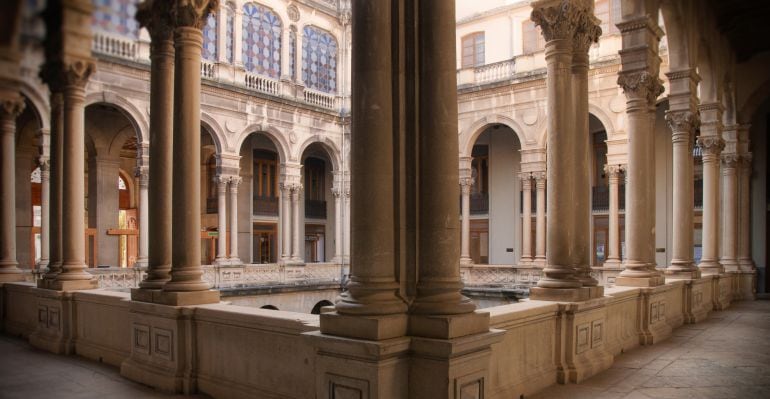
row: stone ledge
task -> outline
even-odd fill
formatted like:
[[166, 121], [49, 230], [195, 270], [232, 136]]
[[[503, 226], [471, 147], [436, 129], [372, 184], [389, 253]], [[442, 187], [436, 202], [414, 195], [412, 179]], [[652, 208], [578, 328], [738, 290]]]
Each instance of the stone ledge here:
[[337, 312], [325, 313], [320, 315], [320, 329], [323, 334], [358, 339], [377, 341], [385, 340], [403, 336], [407, 334], [408, 318], [406, 314], [400, 314], [376, 316], [353, 316], [341, 314]]

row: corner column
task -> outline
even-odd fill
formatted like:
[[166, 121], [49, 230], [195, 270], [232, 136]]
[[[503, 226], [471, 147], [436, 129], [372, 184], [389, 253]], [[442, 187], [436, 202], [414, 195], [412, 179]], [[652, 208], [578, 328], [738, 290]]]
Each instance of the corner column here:
[[561, 111], [574, 108], [570, 70], [572, 63], [573, 41], [579, 11], [575, 3], [564, 1], [541, 0], [532, 4], [533, 10], [530, 18], [539, 26], [546, 41], [545, 52], [547, 67], [547, 167], [548, 213], [546, 238], [548, 250], [543, 276], [530, 291], [532, 299], [552, 300], [556, 299], [575, 301], [588, 299], [586, 293], [580, 290], [582, 284], [575, 276], [572, 247], [574, 236], [573, 178], [578, 171], [573, 170], [574, 148], [574, 121], [571, 113]]
[[18, 91], [5, 92], [0, 100], [0, 232], [0, 282], [23, 281], [22, 271], [18, 267], [16, 255], [16, 182], [15, 176], [16, 168], [15, 154], [16, 118], [22, 111], [24, 107], [24, 101]]
[[714, 136], [706, 137], [700, 136], [697, 141], [702, 150], [703, 174], [703, 215], [702, 256], [698, 266], [703, 274], [721, 274], [724, 270], [719, 261], [719, 209], [720, 205], [719, 188], [719, 179], [721, 152], [724, 147], [724, 140]]
[[172, 251], [172, 191], [173, 126], [174, 64], [173, 21], [170, 10], [170, 2], [160, 1], [142, 2], [138, 7], [136, 18], [140, 25], [147, 28], [151, 36], [150, 53], [151, 62], [150, 85], [150, 124], [149, 151], [151, 163], [149, 170], [148, 195], [148, 261], [146, 278], [139, 284], [139, 290], [132, 290], [132, 299], [150, 301], [152, 296], [141, 299], [140, 290], [159, 290], [170, 278]]
[[546, 203], [546, 171], [532, 173], [536, 183], [536, 252], [534, 262], [540, 266], [544, 266], [546, 259]]
[[461, 254], [460, 261], [461, 265], [470, 265], [474, 262], [470, 256], [470, 192], [475, 180], [471, 177], [460, 178], [461, 200], [461, 216], [462, 220], [461, 225]]
[[728, 154], [722, 154], [722, 206], [723, 204], [722, 248], [721, 257], [719, 262], [723, 267], [725, 271], [735, 271], [739, 270], [739, 264], [737, 260], [738, 210], [738, 185], [737, 170], [741, 156], [733, 153]]
[[620, 268], [621, 261], [620, 257], [619, 222], [619, 183], [624, 170], [623, 166], [619, 165], [611, 165], [607, 164], [604, 169], [609, 178], [609, 214], [608, 255], [603, 267], [607, 269], [615, 269]]
[[148, 235], [149, 227], [149, 218], [148, 213], [149, 209], [149, 199], [148, 194], [149, 178], [147, 170], [141, 167], [137, 167], [136, 172], [136, 176], [138, 181], [139, 191], [139, 236], [138, 255], [135, 267], [146, 267], [148, 263], [148, 255], [149, 239]]
[[243, 178], [236, 176], [230, 178], [230, 185], [229, 189], [230, 201], [230, 250], [229, 263], [234, 264], [240, 264], [242, 263], [239, 257], [238, 250], [238, 188]]
[[173, 235], [171, 279], [163, 287], [163, 295], [159, 298], [161, 303], [169, 305], [214, 303], [219, 301], [219, 292], [209, 289], [210, 285], [202, 279], [200, 229], [201, 231], [200, 210], [200, 115], [202, 28], [208, 15], [217, 5], [217, 0], [205, 0], [196, 2], [176, 1], [172, 15], [176, 16], [174, 33], [175, 57], [174, 90], [172, 228]]
[[740, 215], [739, 230], [738, 255], [739, 268], [743, 271], [754, 271], [756, 268], [751, 255], [751, 208], [750, 189], [752, 169], [752, 159], [753, 157], [751, 153], [746, 153], [741, 156], [739, 172], [739, 203], [738, 207]]
[[218, 265], [222, 265], [227, 263], [227, 212], [226, 214], [227, 184], [230, 178], [222, 176], [218, 176], [214, 179], [217, 185], [218, 201], [218, 228], [217, 251], [217, 255], [215, 260]]
[[531, 224], [531, 200], [532, 178], [530, 173], [521, 173], [520, 176], [522, 186], [523, 198], [522, 205], [523, 209], [522, 216], [522, 241], [521, 262], [525, 262], [530, 263], [532, 260]]
[[619, 74], [618, 83], [623, 89], [626, 96], [626, 109], [628, 121], [628, 162], [626, 172], [626, 200], [625, 221], [627, 254], [624, 263], [625, 267], [616, 280], [616, 285], [627, 286], [657, 286], [663, 284], [665, 279], [655, 268], [655, 220], [650, 216], [655, 214], [655, 188], [653, 171], [655, 164], [654, 141], [654, 120], [656, 99], [665, 90], [658, 76], [660, 59], [657, 55], [659, 42], [662, 32], [657, 23], [657, 10], [654, 18], [649, 14], [629, 18], [618, 24], [623, 36], [623, 43], [638, 43], [632, 48], [621, 51], [622, 70]]

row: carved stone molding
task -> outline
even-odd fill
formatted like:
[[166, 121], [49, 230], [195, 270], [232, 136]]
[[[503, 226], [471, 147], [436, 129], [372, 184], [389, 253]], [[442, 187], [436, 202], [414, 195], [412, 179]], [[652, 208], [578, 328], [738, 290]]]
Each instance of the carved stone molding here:
[[602, 33], [602, 30], [600, 26], [600, 20], [591, 13], [587, 12], [582, 12], [579, 16], [573, 42], [573, 51], [577, 54], [586, 54], [592, 44], [597, 43]]
[[63, 77], [65, 86], [73, 86], [79, 88], [84, 88], [90, 78], [96, 70], [96, 65], [94, 61], [90, 60], [77, 60], [66, 65]]
[[4, 99], [0, 100], [0, 120], [10, 120], [15, 122], [15, 118], [24, 110], [25, 104], [21, 96], [14, 96], [17, 98], [12, 98]]
[[604, 170], [610, 179], [615, 179], [620, 178], [620, 177], [625, 171], [625, 166], [621, 165], [615, 165], [607, 164], [604, 166]]
[[721, 159], [722, 165], [724, 169], [734, 169], [738, 166], [741, 161], [741, 156], [737, 154], [730, 153], [728, 154], [722, 154]]
[[706, 160], [706, 156], [718, 156], [724, 148], [725, 144], [724, 140], [719, 137], [714, 136], [712, 137], [699, 137], [697, 140], [698, 145], [701, 149], [704, 157], [704, 161]]
[[665, 119], [669, 128], [672, 132], [672, 142], [677, 143], [682, 142], [691, 143], [690, 137], [690, 133], [694, 131], [699, 125], [699, 119], [697, 114], [689, 111], [667, 111], [665, 115]]
[[617, 84], [622, 87], [627, 96], [633, 99], [646, 99], [649, 104], [654, 104], [656, 100], [664, 91], [664, 87], [660, 79], [649, 72], [645, 70], [646, 71], [621, 72], [618, 77]]
[[171, 13], [171, 9], [174, 4], [170, 1], [164, 1], [146, 0], [137, 5], [137, 10], [135, 18], [140, 26], [147, 29], [151, 37], [153, 46], [160, 44], [156, 42], [171, 40], [173, 37], [173, 31], [175, 26], [173, 17]]
[[540, 26], [544, 38], [548, 41], [563, 39], [572, 39], [579, 21], [580, 16], [585, 10], [576, 6], [575, 4], [568, 0], [563, 0], [557, 5], [553, 6], [537, 7], [536, 5], [531, 14], [531, 20], [538, 26]]
[[294, 22], [295, 22], [299, 21], [300, 17], [300, 12], [298, 8], [294, 5], [292, 4], [287, 7], [287, 14], [290, 20]]
[[696, 82], [700, 82], [701, 78], [694, 69], [690, 68], [686, 69], [674, 71], [671, 71], [666, 74], [670, 81], [682, 79], [691, 79]]

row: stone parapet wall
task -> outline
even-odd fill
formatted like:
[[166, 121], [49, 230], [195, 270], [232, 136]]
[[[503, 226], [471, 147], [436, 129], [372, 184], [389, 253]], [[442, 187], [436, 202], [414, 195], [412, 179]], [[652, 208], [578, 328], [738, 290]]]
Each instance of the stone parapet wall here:
[[[184, 307], [172, 307], [131, 301], [127, 293], [96, 290], [65, 293], [39, 289], [28, 283], [6, 283], [1, 288], [3, 329], [6, 333], [28, 337], [35, 346], [57, 353], [75, 354], [122, 367], [123, 375], [165, 390], [181, 392], [202, 392], [217, 397], [247, 397], [252, 396], [298, 398], [313, 397], [318, 387], [319, 362], [325, 352], [323, 340], [318, 340], [319, 318], [313, 315], [221, 304]], [[507, 398], [531, 395], [554, 383], [574, 383], [582, 381], [610, 367], [616, 356], [642, 345], [653, 345], [666, 339], [682, 324], [700, 322], [716, 309], [725, 309], [736, 297], [735, 288], [741, 286], [740, 275], [726, 274], [693, 280], [671, 280], [660, 287], [608, 287], [603, 297], [584, 302], [568, 303], [525, 300], [518, 303], [488, 308], [491, 330], [501, 335], [501, 341], [492, 344], [487, 387], [490, 398]], [[164, 372], [147, 373], [147, 364]], [[419, 341], [407, 336], [413, 346]]]

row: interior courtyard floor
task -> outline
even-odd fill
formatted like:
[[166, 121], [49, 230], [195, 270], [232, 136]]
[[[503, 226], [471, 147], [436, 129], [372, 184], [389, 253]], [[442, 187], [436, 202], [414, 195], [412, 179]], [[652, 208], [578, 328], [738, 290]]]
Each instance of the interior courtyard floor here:
[[555, 385], [527, 399], [589, 398], [594, 399], [621, 398], [625, 399], [672, 398], [770, 398], [770, 300], [734, 302], [728, 310], [712, 312], [708, 319], [696, 324], [688, 324], [674, 330], [671, 338], [657, 345], [639, 347], [617, 357], [611, 368], [579, 384]]
[[[727, 311], [713, 312], [707, 320], [693, 325], [685, 325], [675, 330], [672, 337], [657, 345], [636, 348], [617, 357], [611, 368], [579, 384], [556, 385], [526, 399], [588, 398], [592, 399], [615, 398], [770, 398], [770, 300], [735, 302]], [[182, 396], [167, 395], [121, 377], [116, 368], [74, 356], [58, 356], [32, 348], [26, 341], [0, 334], [0, 398], [165, 398]]]

